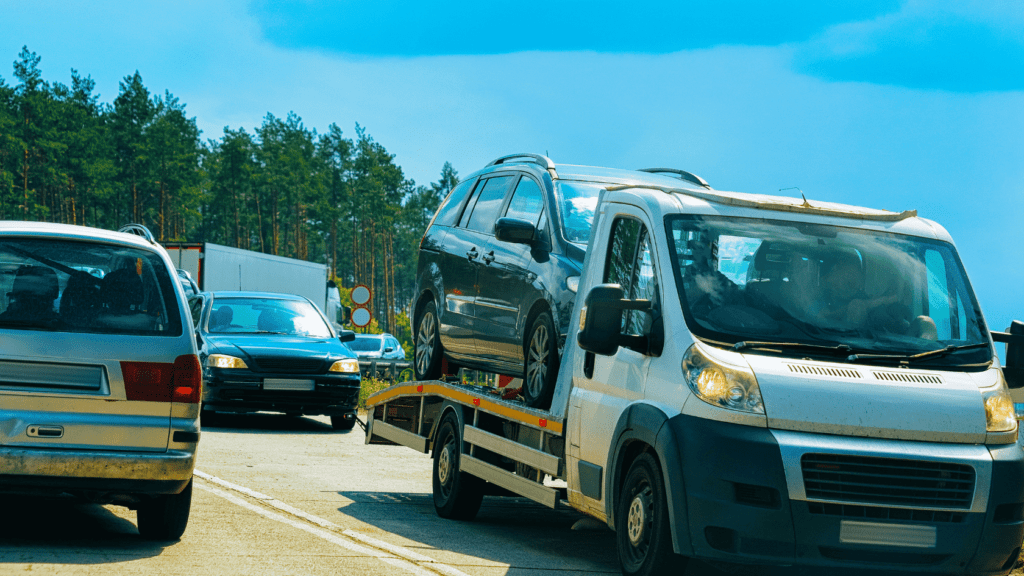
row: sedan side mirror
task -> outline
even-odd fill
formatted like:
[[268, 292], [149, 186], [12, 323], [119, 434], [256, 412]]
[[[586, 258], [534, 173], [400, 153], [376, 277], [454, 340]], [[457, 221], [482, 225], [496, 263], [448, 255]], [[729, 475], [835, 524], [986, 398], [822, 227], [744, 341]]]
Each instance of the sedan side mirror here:
[[356, 339], [356, 335], [354, 331], [348, 330], [340, 330], [339, 333], [339, 341], [343, 343], [354, 341]]
[[1024, 388], [1024, 323], [1014, 320], [1006, 332], [992, 332], [993, 341], [1005, 343], [1006, 346], [1003, 373], [1007, 386], [1012, 389]]
[[383, 351], [386, 353], [390, 353], [394, 351], [394, 348], [392, 347], [388, 347]]
[[497, 240], [510, 243], [531, 244], [534, 240], [536, 236], [536, 227], [531, 223], [527, 221], [515, 218], [506, 218], [499, 218], [495, 225], [495, 236]]
[[614, 355], [620, 346], [643, 352], [647, 350], [649, 343], [648, 336], [634, 336], [622, 334], [622, 314], [624, 310], [639, 310], [650, 312], [653, 304], [648, 300], [623, 300], [623, 288], [617, 284], [602, 284], [591, 289], [586, 298], [580, 319], [581, 327], [576, 339], [581, 348], [595, 354]]

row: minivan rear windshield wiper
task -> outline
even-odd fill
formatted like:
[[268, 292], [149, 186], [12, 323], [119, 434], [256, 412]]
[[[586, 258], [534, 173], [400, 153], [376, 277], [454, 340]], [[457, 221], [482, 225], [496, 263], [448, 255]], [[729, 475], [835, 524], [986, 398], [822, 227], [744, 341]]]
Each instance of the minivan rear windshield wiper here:
[[838, 354], [848, 353], [852, 351], [851, 347], [845, 344], [831, 345], [822, 345], [794, 342], [747, 341], [741, 341], [732, 346], [732, 350], [739, 351], [746, 349], [766, 350], [770, 350], [774, 348], [788, 348], [812, 351], [817, 351], [825, 353]]
[[951, 345], [946, 347], [911, 355], [862, 354], [853, 354], [847, 357], [847, 361], [854, 362], [864, 359], [871, 360], [897, 360], [909, 362], [921, 360], [934, 357], [940, 357], [948, 354], [965, 350], [982, 348], [990, 345], [984, 342], [972, 344], [955, 346]]

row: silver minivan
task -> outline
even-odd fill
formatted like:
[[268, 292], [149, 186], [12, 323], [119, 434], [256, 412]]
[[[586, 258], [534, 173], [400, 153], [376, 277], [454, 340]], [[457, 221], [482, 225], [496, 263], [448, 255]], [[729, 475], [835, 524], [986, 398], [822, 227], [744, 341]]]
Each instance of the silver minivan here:
[[199, 427], [202, 376], [191, 321], [177, 276], [165, 251], [145, 228], [133, 225], [116, 232], [70, 225], [0, 221], [0, 493], [74, 497], [78, 501], [122, 505], [136, 510], [140, 535], [153, 540], [176, 540], [184, 531], [188, 520]]

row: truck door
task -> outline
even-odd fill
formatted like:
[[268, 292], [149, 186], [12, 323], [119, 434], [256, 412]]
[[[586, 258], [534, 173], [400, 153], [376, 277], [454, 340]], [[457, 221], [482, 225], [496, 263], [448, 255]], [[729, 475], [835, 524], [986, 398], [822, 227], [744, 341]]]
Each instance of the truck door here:
[[[592, 370], [587, 369], [573, 390], [573, 405], [579, 407], [579, 452], [578, 472], [584, 505], [593, 512], [604, 518], [603, 480], [609, 472], [607, 459], [613, 433], [620, 416], [630, 403], [642, 398], [651, 358], [635, 350], [621, 348], [612, 356], [588, 355], [587, 364], [592, 360]], [[657, 265], [646, 220], [638, 209], [618, 205], [610, 227], [611, 231], [606, 249], [603, 282], [621, 284], [626, 298], [659, 301]], [[622, 320], [622, 333], [630, 335], [646, 335], [650, 329], [650, 315], [637, 311], [625, 311]]]

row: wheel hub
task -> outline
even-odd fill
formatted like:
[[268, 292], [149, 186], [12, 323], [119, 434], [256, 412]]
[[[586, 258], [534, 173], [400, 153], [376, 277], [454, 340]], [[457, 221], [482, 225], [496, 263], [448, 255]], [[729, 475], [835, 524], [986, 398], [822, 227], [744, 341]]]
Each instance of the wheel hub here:
[[415, 354], [416, 358], [416, 364], [421, 374], [426, 372], [431, 362], [434, 344], [434, 315], [427, 313], [421, 321], [416, 346]]
[[630, 505], [627, 520], [627, 532], [630, 542], [634, 546], [639, 546], [643, 540], [646, 521], [646, 500], [642, 494], [637, 494], [633, 499]]
[[442, 485], [447, 485], [451, 470], [451, 445], [446, 445], [439, 455], [438, 462], [438, 478]]

